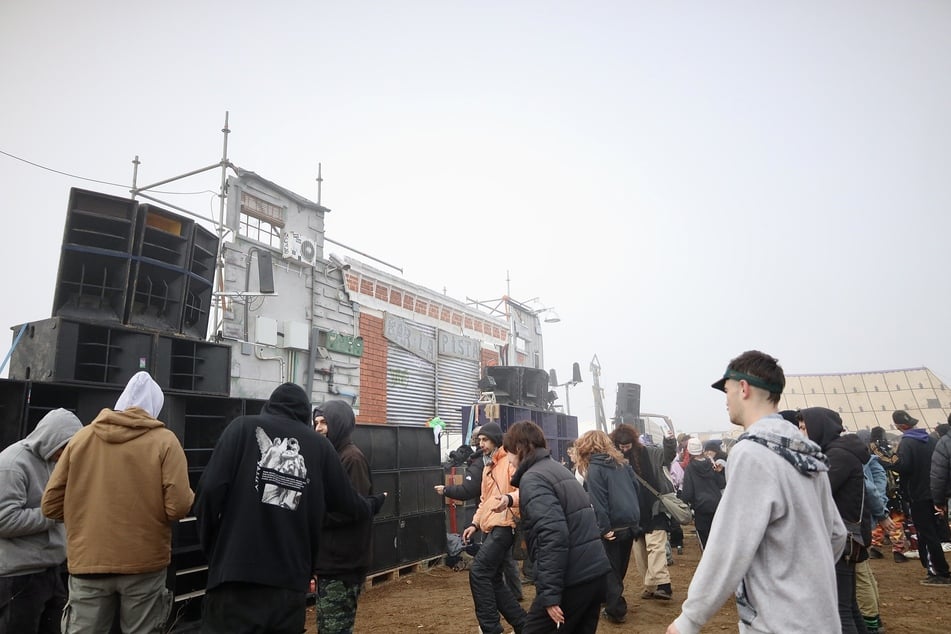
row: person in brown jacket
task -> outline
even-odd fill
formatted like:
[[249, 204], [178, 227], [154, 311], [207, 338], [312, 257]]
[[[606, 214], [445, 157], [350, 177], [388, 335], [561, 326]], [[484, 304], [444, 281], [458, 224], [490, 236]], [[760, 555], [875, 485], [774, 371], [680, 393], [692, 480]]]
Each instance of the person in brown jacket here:
[[65, 522], [69, 579], [69, 598], [63, 613], [63, 634], [110, 631], [117, 607], [122, 634], [147, 634], [163, 632], [173, 599], [166, 585], [166, 569], [171, 559], [171, 523], [187, 516], [195, 496], [190, 488], [184, 451], [176, 435], [157, 419], [164, 402], [164, 394], [147, 372], [139, 372], [131, 378], [113, 409], [103, 409], [93, 421], [74, 435], [52, 473], [40, 505], [44, 516]]

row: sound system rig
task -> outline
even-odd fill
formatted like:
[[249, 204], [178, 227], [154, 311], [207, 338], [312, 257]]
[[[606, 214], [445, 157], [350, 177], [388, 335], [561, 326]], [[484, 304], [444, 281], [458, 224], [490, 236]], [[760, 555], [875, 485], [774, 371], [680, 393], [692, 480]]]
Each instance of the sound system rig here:
[[374, 493], [386, 491], [389, 495], [373, 523], [373, 553], [370, 574], [395, 568], [443, 555], [446, 551], [446, 514], [443, 497], [435, 493], [434, 486], [444, 483], [444, 472], [440, 462], [440, 446], [435, 443], [432, 428], [406, 425], [371, 424], [358, 424], [351, 438], [363, 452], [369, 463]]

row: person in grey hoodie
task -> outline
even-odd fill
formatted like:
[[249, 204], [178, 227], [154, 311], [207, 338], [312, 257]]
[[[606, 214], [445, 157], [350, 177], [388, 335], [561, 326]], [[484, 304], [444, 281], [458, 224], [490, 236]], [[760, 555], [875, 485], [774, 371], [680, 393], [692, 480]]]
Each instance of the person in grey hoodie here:
[[834, 503], [828, 477], [828, 465], [818, 445], [804, 437], [778, 414], [778, 405], [786, 380], [777, 359], [758, 351], [748, 351], [731, 360], [723, 377], [712, 386], [725, 392], [730, 421], [745, 430], [730, 452], [727, 485], [716, 514], [704, 554], [693, 577], [679, 616], [667, 627], [667, 634], [696, 634], [719, 609], [731, 592], [735, 593], [741, 633], [813, 633], [836, 634], [842, 631], [837, 609], [835, 562], [843, 552], [847, 532]]
[[43, 516], [40, 505], [43, 493], [55, 465], [67, 443], [82, 426], [78, 418], [69, 410], [57, 409], [46, 414], [29, 435], [0, 452], [0, 632], [31, 634], [59, 632], [60, 615], [67, 598], [61, 567], [66, 559], [66, 538], [63, 524]]

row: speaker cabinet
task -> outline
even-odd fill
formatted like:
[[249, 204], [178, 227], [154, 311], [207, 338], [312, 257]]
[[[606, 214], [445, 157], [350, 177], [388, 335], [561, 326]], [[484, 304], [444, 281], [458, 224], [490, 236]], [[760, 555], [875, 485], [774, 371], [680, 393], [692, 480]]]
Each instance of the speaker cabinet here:
[[399, 564], [399, 550], [398, 543], [400, 532], [400, 519], [387, 520], [374, 522], [372, 532], [372, 547], [373, 553], [369, 572], [377, 572], [394, 568]]
[[74, 188], [70, 192], [52, 312], [53, 316], [63, 316], [98, 322], [119, 324], [124, 322], [130, 274], [132, 248], [137, 210], [136, 201]]
[[352, 435], [353, 442], [359, 447], [366, 457], [371, 471], [375, 472], [381, 470], [394, 470], [398, 468], [397, 456], [398, 446], [398, 427], [394, 425], [378, 424], [357, 424]]
[[397, 455], [398, 467], [401, 470], [440, 466], [440, 446], [434, 442], [434, 434], [432, 428], [402, 425], [398, 428], [398, 450]]
[[2, 381], [0, 385], [0, 452], [4, 449], [24, 436], [22, 422], [24, 417], [28, 385], [24, 382], [18, 381]]
[[615, 419], [620, 423], [624, 423], [636, 425], [640, 417], [640, 395], [641, 385], [633, 383], [618, 383], [617, 391]]
[[158, 335], [157, 339], [153, 377], [162, 388], [210, 394], [228, 395], [230, 388], [230, 358], [231, 348], [227, 345]]
[[496, 386], [493, 390], [497, 403], [502, 404], [519, 404], [521, 401], [521, 372], [522, 368], [518, 366], [490, 366], [486, 368], [487, 376], [491, 377], [495, 382]]
[[149, 370], [152, 358], [152, 334], [119, 327], [80, 322], [55, 317], [26, 325], [27, 329], [11, 357], [10, 378], [39, 381], [78, 381], [123, 386], [139, 370]]
[[211, 232], [196, 224], [194, 230], [188, 264], [188, 273], [185, 291], [181, 328], [181, 334], [199, 339], [204, 339], [208, 329], [216, 258], [219, 244], [218, 238]]
[[535, 408], [545, 409], [548, 404], [549, 380], [549, 375], [547, 371], [541, 369], [529, 368], [523, 368], [522, 384], [523, 392], [523, 404]]
[[442, 511], [445, 503], [443, 497], [435, 493], [434, 486], [444, 483], [444, 469], [440, 466], [424, 469], [403, 470], [399, 472], [399, 513], [401, 517], [427, 512]]
[[401, 517], [399, 535], [399, 563], [407, 563], [419, 561], [445, 554], [446, 550], [445, 511], [441, 511], [406, 517]]
[[388, 519], [399, 516], [400, 510], [400, 473], [397, 471], [372, 471], [371, 475], [373, 494], [385, 492], [387, 493], [384, 503], [379, 512], [375, 517], [378, 520]]

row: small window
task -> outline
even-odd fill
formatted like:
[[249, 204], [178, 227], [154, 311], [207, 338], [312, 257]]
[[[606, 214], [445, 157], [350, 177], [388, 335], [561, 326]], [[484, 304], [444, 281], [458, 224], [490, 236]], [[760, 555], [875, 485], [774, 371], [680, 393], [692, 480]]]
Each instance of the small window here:
[[901, 389], [901, 386], [897, 384], [895, 386], [895, 390], [898, 391], [902, 390]]
[[863, 406], [859, 406], [859, 410], [860, 412], [864, 412], [864, 408]]
[[920, 382], [918, 383], [919, 389], [924, 389], [924, 385]]
[[833, 388], [833, 394], [837, 394], [837, 388]]
[[940, 402], [937, 398], [933, 399], [929, 398], [930, 399], [926, 399], [927, 407], [928, 408], [933, 408], [937, 409], [940, 408]]
[[853, 386], [853, 393], [858, 393], [858, 391], [857, 387]]
[[812, 388], [811, 391], [812, 394], [815, 394], [815, 388]]
[[877, 386], [874, 386], [874, 390], [875, 392], [879, 392], [879, 386], [875, 385]]
[[282, 248], [281, 237], [284, 222], [283, 217], [284, 208], [254, 196], [243, 190], [240, 197], [239, 224], [239, 235], [243, 236], [277, 249]]

